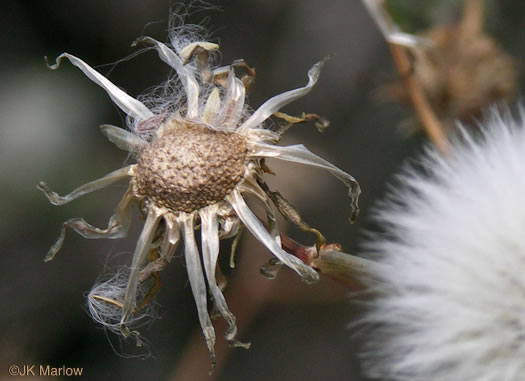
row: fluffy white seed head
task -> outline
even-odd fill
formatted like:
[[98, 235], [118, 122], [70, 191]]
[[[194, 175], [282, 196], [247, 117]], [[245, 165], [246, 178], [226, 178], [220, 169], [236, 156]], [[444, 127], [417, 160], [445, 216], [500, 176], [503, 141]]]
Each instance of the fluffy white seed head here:
[[449, 157], [444, 158], [430, 151], [417, 166], [408, 167], [399, 178], [402, 185], [380, 208], [378, 218], [386, 227], [386, 235], [370, 235], [368, 247], [379, 263], [374, 270], [382, 281], [375, 288], [377, 294], [366, 317], [372, 337], [368, 344], [366, 356], [369, 373], [377, 378], [394, 380], [455, 381], [516, 381], [525, 379], [525, 134], [523, 115], [517, 120], [494, 113], [479, 137], [464, 134], [452, 144]]

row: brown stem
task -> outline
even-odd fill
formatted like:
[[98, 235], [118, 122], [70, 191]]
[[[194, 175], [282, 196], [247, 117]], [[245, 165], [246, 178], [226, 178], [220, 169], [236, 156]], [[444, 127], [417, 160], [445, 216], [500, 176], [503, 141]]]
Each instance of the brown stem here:
[[427, 100], [423, 90], [413, 73], [413, 69], [405, 47], [393, 44], [390, 44], [391, 53], [395, 64], [405, 87], [412, 105], [428, 136], [442, 154], [446, 155], [448, 151], [447, 146], [447, 139], [443, 129], [440, 123]]
[[[259, 312], [268, 305], [274, 303], [346, 303], [348, 296], [348, 288], [339, 287], [331, 282], [320, 282], [313, 287], [297, 280], [297, 275], [292, 271], [282, 271], [277, 279], [270, 281], [262, 276], [257, 276], [258, 271], [261, 264], [261, 256], [268, 255], [265, 248], [253, 239], [247, 238], [244, 259], [239, 262], [237, 270], [230, 284], [225, 292], [225, 297], [232, 312], [236, 317], [239, 338], [244, 339], [244, 333], [249, 330]], [[226, 364], [232, 350], [222, 336], [228, 328], [227, 322], [223, 319], [219, 319], [214, 322], [217, 339], [215, 347], [217, 364], [214, 372], [210, 377], [208, 363], [209, 353], [200, 329], [196, 330], [172, 374], [167, 380], [174, 381], [212, 381], [224, 378], [221, 374], [221, 370]], [[296, 252], [302, 251], [307, 259], [307, 247], [296, 243]], [[291, 239], [285, 242], [292, 243]]]
[[460, 37], [465, 38], [471, 38], [476, 36], [480, 34], [482, 30], [483, 26], [483, 19], [484, 7], [483, 0], [465, 0], [463, 11], [463, 15], [460, 24]]

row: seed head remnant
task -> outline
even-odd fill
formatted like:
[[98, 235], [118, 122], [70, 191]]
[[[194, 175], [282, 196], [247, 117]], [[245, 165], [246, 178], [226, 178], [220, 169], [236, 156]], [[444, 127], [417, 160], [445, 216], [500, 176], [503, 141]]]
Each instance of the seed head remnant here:
[[412, 76], [423, 91], [433, 112], [447, 133], [455, 131], [458, 120], [464, 125], [475, 127], [487, 108], [494, 104], [505, 104], [510, 102], [516, 97], [519, 73], [517, 63], [512, 56], [507, 53], [495, 38], [486, 33], [484, 23], [484, 2], [479, 0], [463, 0], [462, 13], [458, 20], [444, 24], [437, 24], [420, 35], [404, 34], [391, 17], [385, 0], [363, 0], [364, 4], [380, 28], [386, 40], [393, 45], [409, 48], [411, 60], [406, 59], [408, 68], [401, 70], [402, 80], [384, 85], [378, 90], [382, 98], [403, 103], [414, 102], [409, 92], [413, 92], [406, 83], [406, 76]]
[[[145, 309], [160, 286], [159, 274], [172, 259], [179, 242], [184, 242], [184, 253], [189, 281], [197, 308], [200, 324], [214, 365], [215, 332], [208, 311], [208, 293], [216, 308], [229, 325], [225, 336], [230, 345], [248, 347], [235, 339], [237, 327], [217, 281], [216, 274], [221, 275], [218, 265], [219, 239], [238, 237], [244, 226], [275, 255], [277, 261], [296, 271], [304, 281], [311, 283], [318, 280], [317, 272], [283, 249], [276, 221], [276, 212], [290, 216], [289, 204], [275, 201], [277, 192], [271, 191], [264, 181], [263, 174], [269, 170], [263, 159], [270, 158], [308, 165], [327, 170], [349, 187], [353, 220], [358, 212], [359, 185], [353, 177], [300, 145], [277, 146], [282, 134], [293, 124], [315, 119], [325, 126], [326, 121], [313, 114], [306, 114], [298, 118], [278, 112], [285, 105], [307, 94], [317, 82], [323, 61], [317, 63], [308, 71], [308, 84], [273, 97], [251, 113], [245, 102], [246, 93], [254, 82], [255, 71], [241, 60], [220, 68], [213, 64], [219, 45], [203, 40], [196, 26], [183, 27], [172, 30], [170, 46], [145, 36], [138, 40], [146, 45], [144, 51], [155, 49], [162, 60], [175, 70], [176, 74], [154, 92], [135, 100], [82, 60], [67, 53], [60, 55], [52, 69], [57, 69], [62, 59], [66, 58], [106, 91], [116, 105], [128, 115], [128, 130], [106, 124], [101, 127], [102, 133], [119, 148], [128, 151], [137, 162], [81, 186], [65, 196], [60, 196], [42, 182], [37, 186], [54, 205], [63, 205], [83, 195], [103, 188], [119, 180], [129, 180], [129, 186], [105, 229], [94, 227], [81, 218], [72, 218], [64, 223], [59, 237], [46, 256], [46, 261], [53, 259], [62, 246], [68, 227], [87, 238], [120, 238], [125, 236], [131, 223], [131, 207], [136, 203], [146, 219], [129, 267], [119, 270], [113, 278], [95, 285], [88, 296], [88, 306], [93, 319], [109, 329], [126, 337], [133, 335], [139, 340], [136, 329], [147, 313]], [[262, 206], [267, 218], [267, 228], [250, 209], [244, 199], [245, 193], [253, 196]], [[273, 115], [284, 120], [283, 124], [270, 128], [263, 123]], [[322, 237], [318, 230], [309, 228], [294, 211], [300, 227]], [[194, 233], [199, 227], [201, 234], [200, 251]]]
[[247, 151], [246, 142], [242, 136], [229, 132], [213, 131], [204, 126], [194, 125], [187, 125], [183, 126], [174, 125], [165, 127], [167, 131], [158, 139], [143, 150], [139, 158], [136, 169], [136, 175], [132, 182], [134, 194], [139, 198], [149, 198], [157, 205], [176, 211], [191, 213], [196, 210], [223, 200], [243, 177], [245, 170], [244, 164]]

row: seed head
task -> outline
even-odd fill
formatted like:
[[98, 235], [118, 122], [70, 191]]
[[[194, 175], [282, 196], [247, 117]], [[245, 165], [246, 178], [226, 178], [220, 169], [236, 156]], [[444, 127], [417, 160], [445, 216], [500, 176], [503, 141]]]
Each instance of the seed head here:
[[[174, 69], [177, 75], [159, 87], [157, 93], [147, 94], [139, 100], [131, 97], [82, 60], [67, 53], [61, 55], [53, 69], [58, 67], [61, 59], [66, 58], [106, 91], [114, 102], [127, 114], [130, 131], [113, 126], [104, 125], [102, 131], [117, 147], [129, 151], [137, 162], [84, 185], [63, 197], [53, 192], [42, 182], [38, 186], [53, 204], [61, 205], [120, 180], [129, 179], [129, 187], [105, 229], [95, 228], [81, 218], [73, 218], [64, 223], [59, 237], [48, 253], [46, 260], [51, 260], [62, 246], [68, 227], [88, 238], [119, 238], [125, 236], [131, 223], [131, 205], [138, 204], [146, 220], [129, 267], [125, 291], [122, 286], [122, 277], [118, 277], [118, 287], [95, 287], [89, 297], [90, 311], [95, 320], [126, 337], [138, 334], [132, 325], [141, 320], [142, 306], [148, 303], [160, 286], [159, 274], [172, 259], [179, 243], [184, 241], [184, 254], [190, 286], [195, 299], [199, 321], [214, 364], [215, 333], [208, 310], [208, 295], [212, 298], [215, 308], [228, 323], [225, 339], [233, 346], [248, 346], [235, 340], [237, 327], [217, 281], [220, 238], [239, 237], [243, 225], [276, 256], [279, 262], [295, 270], [305, 282], [314, 283], [319, 277], [315, 270], [282, 248], [276, 218], [277, 210], [283, 209], [270, 197], [271, 193], [262, 176], [268, 169], [262, 162], [266, 158], [295, 162], [327, 170], [349, 187], [353, 216], [358, 210], [359, 185], [353, 177], [300, 145], [278, 146], [281, 135], [293, 124], [308, 121], [312, 114], [298, 118], [277, 114], [282, 107], [308, 93], [317, 82], [323, 61], [318, 62], [308, 72], [308, 84], [272, 97], [252, 113], [245, 102], [248, 88], [254, 81], [255, 71], [242, 60], [227, 66], [214, 67], [212, 57], [220, 47], [182, 29], [173, 36], [170, 46], [145, 36], [139, 40], [149, 45], [144, 51], [155, 49], [162, 60]], [[243, 198], [246, 192], [259, 199], [267, 218], [268, 229], [251, 210]], [[289, 122], [274, 129], [266, 128], [265, 121], [273, 114]], [[239, 76], [236, 70], [244, 70], [247, 74]], [[152, 284], [150, 291], [142, 292], [148, 284]], [[200, 241], [194, 236], [200, 228]]]
[[[363, 0], [368, 9], [390, 44], [401, 45], [409, 49], [412, 57], [410, 70], [403, 69], [402, 76], [410, 75], [423, 90], [433, 112], [447, 131], [455, 129], [457, 120], [468, 126], [473, 126], [483, 115], [484, 110], [495, 103], [502, 104], [512, 101], [516, 94], [519, 74], [517, 62], [506, 52], [496, 39], [488, 35], [484, 30], [484, 2], [480, 0], [463, 0], [463, 16], [456, 22], [434, 26], [420, 36], [411, 35], [400, 31], [400, 27], [394, 23], [386, 6], [387, 0]], [[405, 103], [411, 100], [410, 90], [403, 81], [387, 84], [380, 88], [380, 95], [386, 99]]]
[[147, 146], [141, 153], [138, 160], [133, 181], [133, 192], [140, 198], [145, 198], [153, 202], [157, 207], [164, 207], [174, 212], [183, 212], [190, 213], [196, 210], [223, 200], [243, 177], [245, 170], [245, 161], [247, 148], [245, 139], [239, 135], [229, 132], [224, 132], [211, 130], [202, 125], [186, 124], [182, 126], [173, 123], [165, 126], [162, 136]]
[[525, 207], [523, 196], [525, 192], [525, 126], [523, 115], [517, 120], [495, 114], [478, 135], [464, 133], [461, 139], [454, 139], [446, 158], [433, 151], [419, 160], [416, 167], [408, 167], [399, 177], [402, 187], [390, 193], [389, 202], [382, 205], [377, 217], [385, 229], [384, 234], [371, 234], [368, 247], [378, 260], [377, 265], [372, 267], [376, 279], [381, 281], [373, 288], [376, 293], [366, 317], [371, 337], [366, 341], [369, 373], [381, 380], [467, 381], [520, 381], [525, 379]]

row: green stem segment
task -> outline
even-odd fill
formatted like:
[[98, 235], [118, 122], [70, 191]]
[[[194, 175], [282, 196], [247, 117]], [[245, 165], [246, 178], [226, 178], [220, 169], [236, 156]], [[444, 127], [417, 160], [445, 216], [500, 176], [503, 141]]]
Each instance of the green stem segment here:
[[317, 257], [313, 259], [310, 265], [320, 273], [331, 278], [336, 281], [351, 288], [355, 288], [365, 284], [375, 283], [379, 280], [372, 270], [372, 266], [377, 266], [378, 264], [370, 260], [328, 248], [322, 248]]
[[373, 269], [380, 266], [377, 262], [349, 254], [340, 251], [340, 245], [336, 244], [323, 245], [318, 252], [316, 246], [305, 246], [297, 242], [281, 232], [281, 239], [283, 249], [302, 260], [306, 264], [310, 266], [320, 273], [351, 289], [361, 288], [364, 284], [369, 285], [380, 281]]

